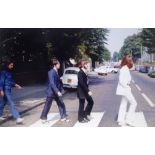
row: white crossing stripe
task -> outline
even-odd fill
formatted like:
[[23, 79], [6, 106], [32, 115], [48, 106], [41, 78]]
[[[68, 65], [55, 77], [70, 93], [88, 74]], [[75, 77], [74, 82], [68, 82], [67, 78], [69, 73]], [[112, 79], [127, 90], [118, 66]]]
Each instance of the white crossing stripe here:
[[147, 127], [147, 123], [144, 116], [143, 112], [136, 112], [135, 114], [135, 118], [133, 123], [135, 127]]
[[97, 127], [99, 124], [104, 114], [104, 112], [95, 112], [91, 113], [91, 115], [93, 119], [90, 121], [86, 123], [82, 123], [78, 122], [73, 126], [76, 127]]
[[60, 120], [60, 116], [59, 113], [51, 113], [49, 114], [48, 115], [47, 122], [46, 123], [42, 123], [42, 120], [41, 119], [36, 122], [29, 127], [50, 127]]
[[21, 101], [19, 102], [22, 103], [28, 104], [32, 103], [30, 104], [41, 102], [45, 102], [45, 99], [41, 99], [43, 98], [39, 99], [30, 99], [29, 101], [29, 99]]
[[147, 102], [151, 107], [155, 107], [155, 105], [143, 92], [142, 95]]
[[141, 91], [141, 88], [136, 84], [135, 83], [136, 88], [140, 91]]

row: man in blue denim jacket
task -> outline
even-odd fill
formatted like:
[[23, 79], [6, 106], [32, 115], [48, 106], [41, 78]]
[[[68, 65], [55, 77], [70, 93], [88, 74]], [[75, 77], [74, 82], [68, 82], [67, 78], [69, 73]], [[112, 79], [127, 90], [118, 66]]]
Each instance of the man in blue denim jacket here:
[[[3, 104], [4, 91], [3, 90], [3, 83], [0, 77], [0, 106], [4, 105]], [[0, 120], [4, 120], [5, 118], [1, 116], [0, 115]], [[1, 73], [0, 76], [1, 78]]]
[[[8, 105], [13, 116], [16, 120], [16, 123], [19, 124], [23, 122], [23, 121], [22, 117], [21, 119], [19, 113], [16, 109], [15, 104], [12, 98], [11, 91], [12, 87], [18, 87], [16, 88], [21, 89], [21, 86], [20, 86], [14, 82], [14, 79], [13, 81], [11, 70], [12, 70], [14, 66], [13, 62], [8, 62], [7, 61], [5, 70], [1, 71], [0, 82], [1, 80], [1, 88], [4, 92], [4, 100]], [[0, 107], [0, 115], [1, 119], [3, 115], [3, 112], [5, 104], [4, 102], [1, 102]]]
[[[3, 105], [3, 101], [4, 93], [3, 88], [3, 84], [0, 78], [0, 106]], [[3, 120], [6, 119], [1, 116], [0, 117], [0, 120]]]

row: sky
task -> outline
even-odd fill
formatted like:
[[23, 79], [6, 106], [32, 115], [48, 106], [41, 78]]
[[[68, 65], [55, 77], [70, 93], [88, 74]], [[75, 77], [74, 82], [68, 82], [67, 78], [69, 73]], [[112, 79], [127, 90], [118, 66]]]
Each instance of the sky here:
[[108, 45], [105, 46], [109, 49], [109, 51], [112, 53], [116, 51], [119, 52], [120, 49], [123, 45], [124, 39], [128, 36], [135, 34], [138, 32], [138, 28], [111, 28], [109, 29], [110, 31], [107, 38], [108, 38], [108, 42], [107, 40]]

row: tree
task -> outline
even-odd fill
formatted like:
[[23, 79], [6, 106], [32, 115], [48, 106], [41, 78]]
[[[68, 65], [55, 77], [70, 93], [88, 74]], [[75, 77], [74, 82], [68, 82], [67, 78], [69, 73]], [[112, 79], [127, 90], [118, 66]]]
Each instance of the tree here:
[[81, 39], [83, 43], [86, 47], [86, 53], [92, 60], [92, 64], [94, 68], [95, 66], [95, 61], [102, 61], [103, 57], [103, 52], [105, 51], [106, 53], [107, 49], [106, 50], [104, 46], [106, 43], [107, 39], [108, 29], [103, 28], [105, 29], [98, 28], [94, 29], [93, 28], [91, 29], [83, 29], [81, 32]]
[[142, 32], [141, 33], [142, 42], [143, 46], [147, 47], [148, 49], [148, 53], [155, 53], [155, 29], [153, 28], [143, 28]]
[[113, 54], [113, 58], [112, 58], [114, 62], [118, 62], [121, 58], [121, 57], [120, 53], [115, 51]]
[[105, 47], [103, 47], [103, 50], [101, 55], [99, 59], [99, 62], [102, 62], [104, 60], [105, 61], [109, 61], [111, 58], [111, 54], [109, 50]]
[[61, 28], [47, 29], [40, 28], [36, 29], [21, 29], [0, 29], [0, 61], [3, 61], [5, 59], [13, 59], [17, 65], [18, 71], [39, 70], [45, 68], [52, 57], [56, 57], [62, 62], [67, 61], [71, 58], [75, 59], [78, 61], [84, 57], [85, 58], [90, 57], [93, 62], [102, 60], [103, 52], [107, 50], [103, 47], [106, 42], [106, 38], [108, 31], [107, 29], [93, 29], [78, 28], [74, 29], [74, 28], [65, 29]]
[[141, 50], [142, 40], [140, 36], [140, 33], [136, 34], [135, 34], [131, 36], [128, 36], [125, 40], [123, 45], [121, 49], [120, 48], [120, 52], [121, 58], [124, 54], [129, 53], [136, 59], [140, 57], [141, 55]]

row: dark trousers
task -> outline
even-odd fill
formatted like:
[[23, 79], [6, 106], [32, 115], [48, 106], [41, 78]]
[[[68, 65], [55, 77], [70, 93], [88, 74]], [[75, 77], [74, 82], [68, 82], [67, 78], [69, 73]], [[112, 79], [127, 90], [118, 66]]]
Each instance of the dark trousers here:
[[78, 117], [78, 121], [82, 121], [88, 114], [89, 116], [91, 112], [94, 104], [94, 102], [91, 96], [88, 96], [86, 99], [88, 103], [87, 104], [85, 109], [85, 99], [79, 99], [79, 104]]
[[47, 118], [47, 116], [51, 107], [53, 99], [56, 101], [59, 111], [61, 119], [65, 118], [66, 117], [67, 117], [65, 104], [64, 103], [62, 97], [47, 97], [46, 100], [42, 113], [40, 118], [46, 120]]

